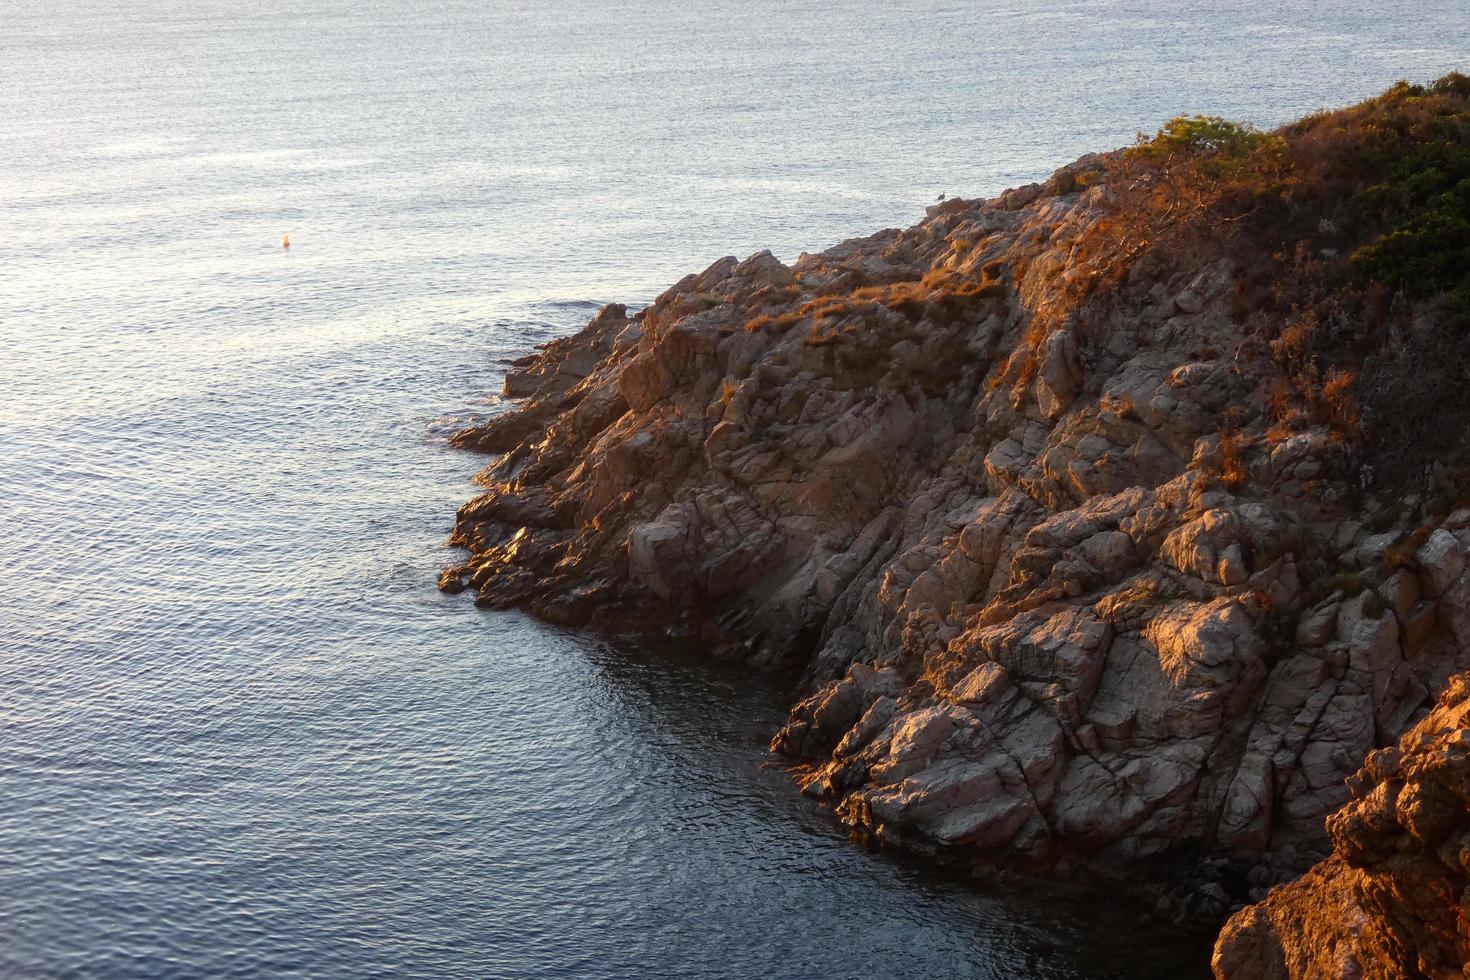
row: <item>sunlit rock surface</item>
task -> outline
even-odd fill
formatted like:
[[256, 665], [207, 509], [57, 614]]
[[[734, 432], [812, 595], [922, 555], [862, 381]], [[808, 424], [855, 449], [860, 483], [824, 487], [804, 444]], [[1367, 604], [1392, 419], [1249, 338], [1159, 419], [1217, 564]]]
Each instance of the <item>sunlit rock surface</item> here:
[[1262, 903], [1245, 908], [1230, 920], [1217, 943], [1213, 965], [1218, 977], [1299, 980], [1306, 978], [1357, 978], [1383, 980], [1406, 977], [1461, 978], [1470, 959], [1470, 742], [1470, 677], [1454, 678], [1440, 706], [1391, 747], [1375, 751], [1351, 783], [1351, 801], [1327, 822], [1334, 853], [1298, 880], [1273, 890]]

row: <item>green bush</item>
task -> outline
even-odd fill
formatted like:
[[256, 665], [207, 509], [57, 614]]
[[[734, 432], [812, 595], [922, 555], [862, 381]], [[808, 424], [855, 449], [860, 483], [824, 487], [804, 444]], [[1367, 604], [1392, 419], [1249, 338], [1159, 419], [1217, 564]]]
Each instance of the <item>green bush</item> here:
[[1194, 115], [1176, 117], [1166, 122], [1153, 137], [1140, 136], [1138, 143], [1130, 152], [1146, 157], [1160, 157], [1182, 152], [1200, 155], [1242, 156], [1271, 141], [1272, 137], [1247, 124], [1236, 123], [1218, 116]]
[[[1459, 327], [1470, 326], [1470, 152], [1466, 153], [1464, 175], [1454, 186], [1435, 194], [1414, 194], [1403, 185], [1375, 188], [1365, 197], [1377, 198], [1391, 195], [1407, 202], [1399, 207], [1400, 214], [1390, 230], [1352, 253], [1350, 263], [1352, 275], [1360, 285], [1378, 281], [1416, 297], [1448, 292]], [[1411, 182], [1421, 184], [1449, 180], [1449, 176], [1436, 169], [1414, 175]]]
[[1186, 162], [1196, 168], [1202, 176], [1213, 178], [1236, 178], [1262, 170], [1273, 170], [1285, 142], [1280, 136], [1259, 131], [1249, 124], [1236, 123], [1218, 116], [1195, 115], [1176, 117], [1167, 121], [1152, 138], [1140, 134], [1137, 144], [1126, 152], [1133, 160], [1156, 162]]
[[1443, 293], [1449, 296], [1457, 326], [1470, 329], [1470, 78], [1453, 72], [1426, 87], [1401, 83], [1372, 103], [1375, 112], [1364, 122], [1359, 157], [1367, 184], [1352, 197], [1352, 207], [1360, 227], [1372, 230], [1371, 238], [1352, 252], [1348, 265], [1349, 276], [1357, 286], [1378, 282], [1415, 298]]

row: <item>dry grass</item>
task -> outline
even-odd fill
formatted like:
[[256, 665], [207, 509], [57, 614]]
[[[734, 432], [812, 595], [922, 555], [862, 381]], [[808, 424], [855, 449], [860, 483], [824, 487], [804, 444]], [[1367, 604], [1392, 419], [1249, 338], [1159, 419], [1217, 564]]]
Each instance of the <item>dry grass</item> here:
[[1414, 564], [1414, 555], [1433, 532], [1429, 527], [1421, 527], [1385, 550], [1383, 554], [1383, 562], [1386, 568], [1393, 570], [1410, 567]]
[[1221, 432], [1218, 450], [1218, 465], [1219, 479], [1225, 486], [1233, 491], [1238, 490], [1247, 482], [1249, 476], [1244, 457], [1243, 439], [1237, 430], [1227, 430]]
[[1356, 400], [1356, 384], [1354, 376], [1350, 371], [1342, 368], [1332, 368], [1328, 373], [1316, 403], [1319, 413], [1319, 419], [1330, 427], [1339, 437], [1351, 440], [1357, 437], [1362, 417]]

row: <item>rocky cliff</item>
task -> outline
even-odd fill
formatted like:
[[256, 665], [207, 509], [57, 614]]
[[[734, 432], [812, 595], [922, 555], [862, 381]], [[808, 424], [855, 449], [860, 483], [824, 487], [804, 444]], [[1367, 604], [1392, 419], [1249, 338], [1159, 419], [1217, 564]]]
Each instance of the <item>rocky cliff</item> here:
[[1470, 961], [1470, 677], [1454, 678], [1439, 707], [1404, 736], [1396, 746], [1375, 751], [1350, 785], [1351, 802], [1328, 821], [1333, 855], [1297, 881], [1272, 891], [1264, 902], [1241, 911], [1229, 921], [1217, 943], [1214, 964], [1217, 977], [1268, 980], [1351, 978], [1382, 980], [1405, 977], [1459, 978]]
[[1464, 474], [1470, 357], [1459, 340], [1470, 308], [1470, 232], [1458, 202], [1470, 203], [1470, 81], [1454, 76], [1267, 133], [1199, 117], [1177, 120], [1135, 148], [1081, 159], [1045, 181], [987, 200], [949, 200], [916, 226], [845, 243], [787, 266], [769, 254], [722, 259], [635, 313], [609, 305], [582, 331], [517, 362], [505, 385], [520, 407], [455, 437], [458, 445], [499, 454], [480, 476], [486, 491], [460, 510], [454, 539], [471, 557], [443, 574], [441, 587], [580, 627], [690, 638], [716, 654], [801, 669], [804, 696], [773, 743], [805, 792], [829, 801], [846, 824], [879, 837], [959, 855], [1169, 883], [1179, 911], [1225, 912], [1232, 896], [1292, 878], [1331, 850], [1323, 821], [1351, 798], [1347, 780], [1370, 754], [1422, 719], [1452, 674], [1470, 668], [1470, 514]]

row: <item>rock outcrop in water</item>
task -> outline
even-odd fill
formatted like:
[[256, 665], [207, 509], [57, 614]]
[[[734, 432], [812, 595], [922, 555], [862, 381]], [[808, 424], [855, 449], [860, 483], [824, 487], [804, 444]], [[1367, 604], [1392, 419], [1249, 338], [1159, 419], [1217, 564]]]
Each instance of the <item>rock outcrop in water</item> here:
[[853, 829], [955, 855], [1118, 873], [1165, 884], [1178, 911], [1224, 912], [1234, 894], [1286, 881], [1331, 851], [1325, 820], [1352, 798], [1346, 778], [1424, 716], [1450, 676], [1470, 667], [1470, 483], [1463, 468], [1470, 359], [1457, 338], [1470, 296], [1455, 194], [1470, 198], [1470, 81], [1454, 76], [1267, 134], [1209, 119], [1179, 120], [1133, 150], [1084, 158], [1037, 184], [985, 201], [949, 200], [916, 226], [850, 241], [787, 266], [769, 254], [724, 259], [676, 284], [643, 311], [606, 306], [583, 331], [517, 363], [505, 386], [523, 405], [455, 438], [457, 445], [502, 454], [481, 475], [487, 491], [460, 510], [454, 541], [471, 553], [440, 585], [578, 627], [687, 637], [753, 664], [800, 666], [806, 695], [774, 741], [806, 792], [830, 802]]

